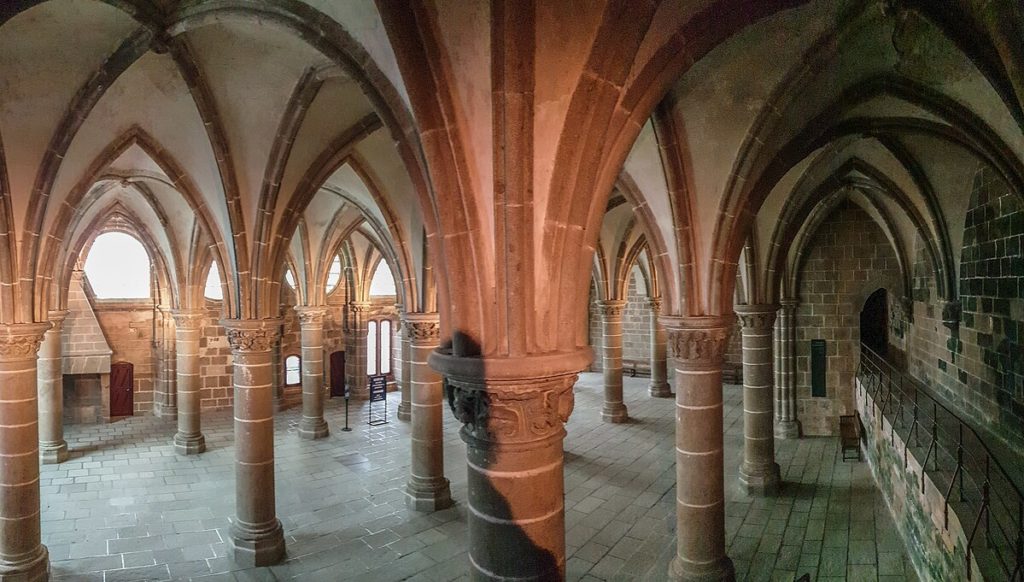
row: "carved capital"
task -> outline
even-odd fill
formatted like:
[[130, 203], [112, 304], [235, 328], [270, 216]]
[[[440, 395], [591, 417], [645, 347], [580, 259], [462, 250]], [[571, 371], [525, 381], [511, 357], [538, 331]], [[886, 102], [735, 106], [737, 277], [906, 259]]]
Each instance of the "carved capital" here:
[[523, 380], [519, 382], [458, 379], [448, 377], [445, 381], [446, 394], [450, 408], [457, 419], [464, 424], [462, 434], [467, 443], [489, 446], [522, 446], [564, 436], [564, 424], [570, 416], [574, 406], [573, 386], [577, 378], [576, 374], [552, 378]]
[[440, 328], [439, 317], [437, 313], [406, 313], [404, 319], [403, 324], [405, 325], [407, 336], [413, 343], [431, 344], [436, 346], [440, 340]]
[[681, 367], [697, 370], [709, 370], [720, 369], [724, 360], [724, 356], [735, 319], [731, 316], [719, 317], [680, 317], [662, 318], [668, 332], [668, 342], [672, 355]]
[[660, 314], [663, 303], [662, 297], [650, 297], [648, 300], [648, 304], [653, 314], [656, 315]]
[[759, 330], [770, 329], [773, 325], [776, 318], [778, 307], [773, 305], [739, 305], [735, 307], [735, 311], [743, 328]]
[[233, 352], [244, 353], [255, 353], [271, 351], [279, 337], [281, 320], [277, 319], [267, 319], [263, 320], [222, 320], [221, 324], [226, 328], [228, 342]]
[[622, 316], [624, 312], [627, 302], [623, 300], [605, 300], [603, 301], [597, 301], [597, 305], [601, 313], [605, 317], [609, 317], [613, 318]]
[[958, 300], [944, 302], [942, 305], [942, 319], [943, 325], [951, 330], [957, 329], [961, 320], [962, 308], [961, 302]]
[[798, 307], [800, 303], [799, 298], [784, 298], [780, 300], [780, 308], [784, 310], [789, 311], [795, 312]]
[[359, 314], [368, 313], [372, 307], [372, 303], [368, 302], [350, 302], [348, 305], [350, 311], [355, 314]]
[[32, 323], [28, 324], [20, 324], [0, 325], [0, 361], [7, 362], [30, 360], [35, 360], [45, 332], [51, 327], [49, 323]]
[[174, 311], [172, 314], [177, 329], [200, 329], [205, 313], [198, 311]]
[[70, 312], [67, 310], [52, 310], [48, 311], [47, 318], [51, 325], [51, 331], [55, 331], [57, 332], [61, 331], [63, 324], [67, 316]]
[[301, 327], [302, 326], [322, 327], [324, 319], [328, 312], [328, 309], [324, 307], [300, 306], [296, 306], [294, 310]]

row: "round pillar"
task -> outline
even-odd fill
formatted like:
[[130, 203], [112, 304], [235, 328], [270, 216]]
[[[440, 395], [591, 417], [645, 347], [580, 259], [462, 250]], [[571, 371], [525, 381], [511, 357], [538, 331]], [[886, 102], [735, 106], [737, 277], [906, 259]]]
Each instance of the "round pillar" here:
[[294, 307], [300, 326], [302, 386], [302, 413], [297, 432], [300, 438], [311, 440], [323, 438], [329, 436], [329, 428], [324, 418], [323, 355], [323, 321], [328, 309], [324, 307]]
[[773, 363], [772, 334], [777, 308], [773, 305], [740, 305], [735, 308], [741, 324], [744, 397], [743, 401], [744, 419], [744, 457], [739, 472], [740, 481], [749, 493], [762, 494], [774, 492], [780, 483], [780, 471], [774, 456], [773, 411]]
[[779, 401], [776, 406], [778, 413], [775, 426], [775, 436], [784, 439], [794, 439], [799, 438], [801, 430], [797, 415], [795, 376], [796, 320], [796, 310], [800, 302], [795, 299], [782, 299], [779, 315], [780, 354], [775, 358], [780, 367], [779, 378], [781, 382], [779, 390]]
[[348, 306], [349, 322], [345, 340], [346, 348], [346, 378], [351, 398], [355, 400], [366, 400], [369, 396], [369, 391], [367, 377], [367, 348], [368, 316], [372, 304], [368, 302], [350, 302]]
[[565, 577], [565, 538], [563, 452], [564, 426], [573, 408], [573, 388], [578, 372], [586, 367], [591, 358], [589, 348], [581, 351], [506, 359], [452, 356], [436, 351], [430, 357], [431, 366], [445, 374], [449, 404], [456, 418], [464, 424], [460, 434], [467, 445], [468, 487], [467, 513], [469, 534], [470, 580], [559, 580]]
[[37, 354], [45, 331], [50, 327], [50, 323], [0, 325], [0, 384], [3, 390], [3, 397], [0, 401], [0, 455], [4, 459], [0, 466], [0, 581], [41, 582], [49, 578], [48, 550], [41, 543], [40, 516], [39, 443], [37, 404]]
[[400, 363], [401, 369], [400, 387], [401, 393], [401, 400], [398, 407], [397, 414], [398, 421], [411, 421], [412, 401], [411, 385], [412, 349], [406, 320], [407, 314], [402, 311], [399, 323], [399, 335], [401, 359]]
[[235, 562], [244, 566], [266, 566], [278, 563], [285, 556], [285, 544], [282, 526], [276, 515], [274, 460], [274, 403], [273, 394], [275, 383], [272, 361], [272, 348], [280, 333], [281, 320], [275, 319], [258, 320], [223, 320], [233, 357], [236, 514], [232, 520], [228, 542]]
[[651, 379], [649, 387], [650, 396], [660, 398], [668, 398], [673, 396], [670, 385], [667, 380], [667, 334], [664, 327], [659, 320], [662, 301], [658, 296], [649, 299], [649, 305], [651, 310], [650, 321], [651, 359]]
[[669, 344], [675, 362], [676, 398], [676, 464], [677, 554], [669, 566], [669, 579], [680, 581], [731, 581], [735, 579], [734, 566], [725, 551], [725, 511], [724, 486], [722, 366], [729, 335], [735, 321], [732, 315], [707, 317], [663, 317], [662, 321], [668, 329]]
[[63, 378], [62, 355], [62, 325], [69, 311], [49, 311], [48, 316], [51, 326], [44, 334], [38, 355], [38, 374], [37, 379], [38, 393], [39, 443], [40, 461], [45, 464], [56, 464], [65, 461], [69, 454], [63, 431]]
[[428, 357], [438, 347], [440, 338], [440, 325], [437, 313], [408, 313], [404, 323], [405, 335], [410, 339], [411, 365], [411, 419], [412, 427], [411, 475], [405, 490], [407, 506], [419, 511], [434, 511], [450, 507], [453, 503], [448, 479], [444, 475], [443, 408], [444, 399], [441, 376], [428, 365]]
[[604, 394], [605, 398], [602, 410], [602, 421], [614, 423], [621, 423], [628, 420], [628, 412], [623, 400], [622, 353], [622, 318], [626, 303], [622, 300], [605, 300], [598, 303], [602, 318], [603, 346], [602, 363], [604, 382]]
[[183, 455], [197, 454], [205, 451], [205, 438], [201, 431], [200, 398], [201, 383], [199, 353], [204, 313], [197, 311], [175, 311], [174, 316], [176, 333], [176, 377], [178, 404], [177, 424], [178, 428], [173, 440], [176, 452]]

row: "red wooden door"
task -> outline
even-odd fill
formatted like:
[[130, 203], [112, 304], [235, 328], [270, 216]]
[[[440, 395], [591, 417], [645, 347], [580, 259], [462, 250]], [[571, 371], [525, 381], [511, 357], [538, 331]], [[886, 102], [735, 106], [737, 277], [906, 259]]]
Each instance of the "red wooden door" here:
[[110, 372], [110, 417], [133, 416], [133, 364], [126, 362], [118, 362], [111, 365]]
[[345, 393], [345, 351], [335, 351], [330, 356], [330, 384], [331, 388], [330, 393], [331, 397], [344, 397]]

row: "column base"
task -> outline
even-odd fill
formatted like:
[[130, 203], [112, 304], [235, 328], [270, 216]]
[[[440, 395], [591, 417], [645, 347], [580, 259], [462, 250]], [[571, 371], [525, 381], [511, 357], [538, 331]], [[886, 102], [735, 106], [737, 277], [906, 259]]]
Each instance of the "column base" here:
[[670, 564], [668, 571], [668, 579], [674, 582], [735, 582], [735, 568], [730, 558], [724, 557], [717, 561], [710, 563], [699, 564], [683, 561], [677, 555]]
[[649, 385], [649, 393], [651, 397], [658, 398], [672, 398], [674, 395], [668, 382], [664, 382], [656, 383], [652, 381]]
[[777, 438], [790, 440], [791, 439], [799, 439], [801, 430], [799, 421], [795, 420], [791, 421], [780, 421], [775, 424], [774, 435]]
[[279, 520], [275, 519], [272, 523], [259, 526], [240, 525], [236, 520], [232, 522], [228, 541], [233, 561], [240, 566], [249, 567], [259, 567], [277, 564], [285, 557], [286, 549], [282, 526]]
[[397, 411], [397, 416], [398, 420], [403, 421], [411, 421], [411, 403], [403, 401], [399, 405]]
[[193, 435], [186, 435], [178, 432], [174, 437], [174, 448], [177, 453], [183, 455], [190, 455], [202, 453], [206, 451], [205, 442], [205, 438], [203, 434]]
[[43, 464], [58, 464], [68, 459], [69, 455], [68, 444], [63, 440], [56, 442], [48, 442], [40, 443], [39, 447], [40, 459]]
[[28, 556], [22, 559], [13, 561], [5, 560], [0, 560], [0, 582], [46, 582], [50, 576], [50, 566], [47, 548], [42, 544], [35, 551], [30, 552]]
[[297, 431], [298, 436], [305, 440], [315, 440], [327, 437], [330, 434], [328, 425], [323, 418], [312, 418], [303, 416], [300, 420]]
[[416, 511], [423, 512], [433, 512], [451, 507], [455, 504], [451, 497], [449, 481], [443, 477], [425, 480], [415, 477], [411, 477], [405, 488], [405, 498], [406, 506]]
[[178, 414], [177, 406], [169, 405], [165, 405], [157, 403], [154, 407], [154, 415], [160, 418], [169, 418], [176, 419]]
[[602, 409], [601, 415], [603, 422], [616, 423], [625, 423], [628, 419], [627, 407], [621, 403], [610, 404], [606, 403]]
[[749, 466], [743, 463], [739, 470], [739, 480], [748, 494], [764, 495], [773, 493], [777, 491], [781, 482], [780, 467], [776, 462], [765, 466]]

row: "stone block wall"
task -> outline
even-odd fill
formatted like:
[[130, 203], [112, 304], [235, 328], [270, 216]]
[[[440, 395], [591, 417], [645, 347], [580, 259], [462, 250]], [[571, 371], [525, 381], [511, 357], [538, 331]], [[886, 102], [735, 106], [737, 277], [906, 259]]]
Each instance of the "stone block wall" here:
[[[639, 271], [635, 267], [630, 275], [627, 290], [627, 304], [623, 314], [623, 367], [627, 370], [636, 364], [638, 373], [646, 375], [650, 373], [650, 320], [651, 314], [647, 292], [642, 284], [638, 285], [638, 279], [642, 281]], [[592, 285], [589, 307], [589, 330], [590, 344], [596, 356], [590, 370], [599, 372], [602, 368], [600, 359], [603, 344], [602, 319], [600, 310], [596, 303], [597, 299], [596, 289]]]
[[[848, 201], [839, 205], [820, 226], [809, 243], [798, 276], [799, 306], [797, 310], [796, 353], [796, 385], [799, 417], [805, 435], [833, 435], [838, 433], [838, 417], [854, 411], [853, 385], [860, 349], [860, 313], [865, 300], [878, 288], [887, 288], [890, 298], [902, 296], [901, 279], [895, 252], [882, 230], [867, 213], [854, 203]], [[811, 375], [810, 342], [815, 339], [823, 339], [826, 343], [826, 397], [811, 396]]]
[[154, 315], [152, 306], [139, 303], [107, 300], [97, 302], [95, 313], [100, 326], [112, 351], [111, 362], [127, 361], [133, 364], [133, 410], [136, 415], [151, 414], [153, 409], [154, 386], [156, 375], [154, 345]]
[[226, 329], [219, 324], [222, 317], [222, 306], [220, 301], [206, 301], [206, 315], [203, 320], [199, 351], [200, 369], [202, 384], [200, 391], [200, 409], [220, 409], [230, 407], [233, 402], [233, 359], [226, 335]]

